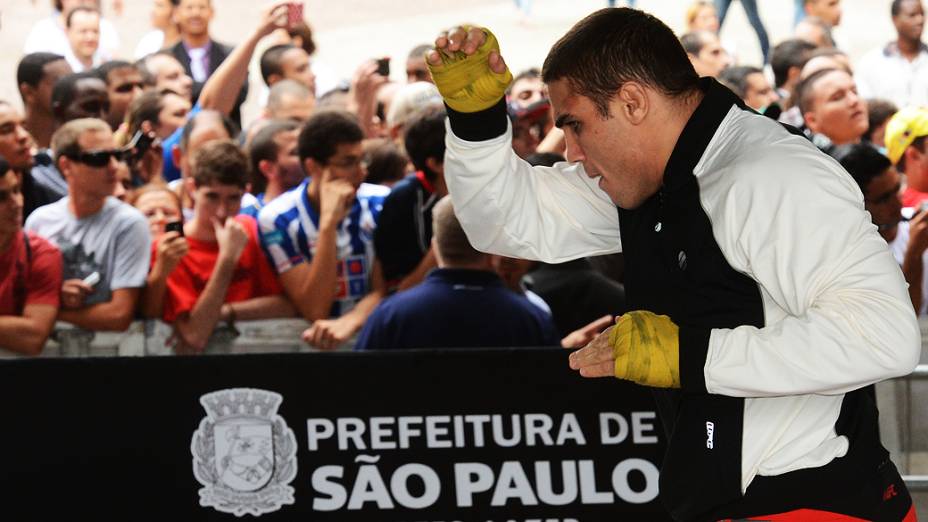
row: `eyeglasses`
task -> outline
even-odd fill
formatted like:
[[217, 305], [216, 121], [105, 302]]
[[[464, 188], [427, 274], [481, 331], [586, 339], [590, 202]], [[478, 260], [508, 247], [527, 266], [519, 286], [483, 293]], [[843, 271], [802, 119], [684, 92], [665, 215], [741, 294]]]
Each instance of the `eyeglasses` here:
[[99, 168], [106, 167], [110, 162], [112, 157], [118, 161], [123, 162], [130, 151], [125, 149], [104, 149], [64, 155], [73, 160], [84, 164], [91, 167]]
[[365, 159], [356, 157], [347, 157], [349, 158], [341, 159], [337, 160], [328, 162], [328, 165], [334, 167], [348, 170], [359, 167], [367, 169], [368, 163]]

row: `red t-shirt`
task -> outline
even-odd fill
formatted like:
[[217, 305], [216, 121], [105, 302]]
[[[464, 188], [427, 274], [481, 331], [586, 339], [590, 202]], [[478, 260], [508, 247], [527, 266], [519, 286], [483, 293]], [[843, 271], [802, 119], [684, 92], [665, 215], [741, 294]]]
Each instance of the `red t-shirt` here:
[[901, 199], [903, 207], [910, 208], [908, 207], [916, 208], [924, 201], [928, 200], [928, 193], [918, 191], [909, 187], [906, 187], [902, 194]]
[[[219, 254], [218, 243], [187, 238], [189, 250], [169, 276], [167, 280], [167, 287], [163, 311], [164, 322], [174, 322], [176, 318], [191, 311], [204, 290], [216, 264]], [[239, 302], [258, 297], [281, 294], [282, 290], [275, 274], [261, 248], [258, 237], [256, 220], [248, 216], [240, 215], [235, 218], [244, 228], [248, 236], [248, 242], [236, 266], [224, 299], [225, 303]], [[152, 264], [157, 257], [157, 245], [153, 243]]]
[[0, 315], [12, 315], [21, 316], [26, 305], [37, 304], [58, 307], [62, 282], [63, 265], [61, 253], [53, 244], [31, 232], [28, 233], [31, 256], [27, 250], [22, 232], [17, 232], [8, 249], [0, 254]]

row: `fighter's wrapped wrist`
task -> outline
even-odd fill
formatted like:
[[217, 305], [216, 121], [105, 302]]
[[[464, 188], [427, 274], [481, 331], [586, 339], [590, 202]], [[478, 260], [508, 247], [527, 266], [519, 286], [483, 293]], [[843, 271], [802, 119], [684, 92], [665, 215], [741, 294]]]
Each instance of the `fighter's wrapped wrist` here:
[[625, 314], [616, 320], [616, 325], [610, 333], [610, 340], [615, 358], [615, 374], [617, 378], [628, 380], [647, 386], [666, 388], [681, 388], [679, 357], [679, 328], [666, 316], [658, 315], [645, 311], [635, 311]]
[[487, 29], [483, 28], [486, 38], [485, 42], [471, 55], [466, 55], [462, 50], [449, 54], [439, 50], [443, 63], [436, 66], [429, 63], [428, 65], [435, 84], [448, 106], [457, 111], [467, 113], [488, 109], [497, 103], [503, 96], [512, 79], [512, 75], [507, 66], [502, 73], [493, 72], [489, 64], [489, 57], [491, 52], [499, 53], [499, 45], [495, 36]]

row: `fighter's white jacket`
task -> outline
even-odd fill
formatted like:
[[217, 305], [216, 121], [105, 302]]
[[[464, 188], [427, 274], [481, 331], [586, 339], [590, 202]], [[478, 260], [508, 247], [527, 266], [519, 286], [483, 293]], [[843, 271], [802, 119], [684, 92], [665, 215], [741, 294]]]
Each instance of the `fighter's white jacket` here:
[[912, 372], [920, 353], [920, 334], [901, 270], [865, 210], [859, 187], [838, 163], [776, 122], [748, 110], [729, 91], [712, 80], [702, 80], [705, 97], [683, 130], [666, 168], [662, 189], [636, 210], [618, 209], [579, 164], [560, 163], [551, 168], [529, 166], [511, 150], [511, 131], [500, 106], [474, 114], [449, 113], [444, 169], [456, 213], [474, 246], [482, 251], [555, 263], [590, 255], [625, 252], [627, 306], [669, 315], [680, 328], [682, 391], [661, 394], [656, 398], [670, 439], [661, 474], [662, 499], [677, 519], [716, 519], [742, 512], [725, 508], [750, 499], [749, 509], [764, 509], [764, 497], [801, 500], [813, 491], [850, 486], [857, 469], [874, 469], [887, 458], [878, 438], [872, 383]]

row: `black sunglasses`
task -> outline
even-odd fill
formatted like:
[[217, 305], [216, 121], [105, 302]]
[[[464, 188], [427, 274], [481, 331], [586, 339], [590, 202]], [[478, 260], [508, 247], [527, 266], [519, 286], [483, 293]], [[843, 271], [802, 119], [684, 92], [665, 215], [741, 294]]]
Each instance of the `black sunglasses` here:
[[78, 154], [66, 154], [66, 157], [89, 166], [99, 168], [106, 167], [110, 162], [112, 157], [118, 161], [123, 162], [130, 151], [123, 149], [105, 149], [98, 150], [76, 153]]

